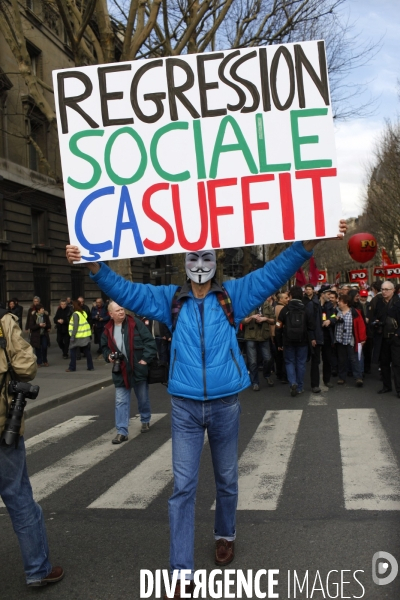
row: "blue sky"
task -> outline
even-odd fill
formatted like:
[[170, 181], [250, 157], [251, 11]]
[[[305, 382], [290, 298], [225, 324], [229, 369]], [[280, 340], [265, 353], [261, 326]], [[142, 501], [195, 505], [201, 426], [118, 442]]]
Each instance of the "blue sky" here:
[[355, 70], [352, 76], [355, 82], [368, 83], [363, 97], [367, 100], [370, 95], [377, 98], [374, 115], [364, 118], [355, 118], [336, 124], [336, 142], [338, 158], [338, 171], [340, 180], [343, 211], [345, 217], [356, 216], [362, 212], [363, 198], [366, 181], [366, 169], [373, 159], [373, 150], [387, 119], [394, 121], [400, 114], [399, 86], [400, 78], [400, 0], [347, 0], [343, 11], [355, 25], [354, 31], [360, 35], [360, 41], [377, 41], [383, 36], [380, 50], [367, 66]]

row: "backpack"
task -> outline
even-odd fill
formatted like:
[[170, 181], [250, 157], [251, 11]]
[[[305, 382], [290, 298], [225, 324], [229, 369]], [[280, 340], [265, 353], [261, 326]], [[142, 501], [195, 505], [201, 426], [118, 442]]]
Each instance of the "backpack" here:
[[285, 327], [286, 338], [289, 343], [298, 343], [304, 341], [305, 327], [305, 310], [300, 308], [299, 309], [291, 307], [286, 314]]

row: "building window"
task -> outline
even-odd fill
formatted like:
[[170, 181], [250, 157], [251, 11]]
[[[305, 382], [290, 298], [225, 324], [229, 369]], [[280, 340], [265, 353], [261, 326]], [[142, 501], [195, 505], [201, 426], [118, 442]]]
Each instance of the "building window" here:
[[7, 139], [7, 95], [9, 89], [10, 91], [12, 84], [10, 80], [0, 67], [0, 157], [7, 158], [8, 154]]
[[31, 218], [32, 240], [32, 245], [38, 245], [47, 246], [47, 215], [46, 211], [38, 209], [32, 208], [31, 211]]
[[5, 274], [5, 270], [3, 265], [0, 265], [0, 302], [5, 303], [6, 303], [6, 285]]
[[71, 297], [74, 301], [80, 296], [84, 296], [84, 273], [82, 268], [75, 269], [71, 269]]
[[39, 79], [43, 79], [43, 58], [42, 51], [36, 46], [32, 42], [26, 41], [26, 46], [31, 62], [31, 68], [32, 74], [37, 76]]
[[50, 311], [50, 280], [47, 269], [46, 267], [33, 267], [33, 273], [34, 295], [41, 297], [41, 303], [45, 308], [46, 310]]

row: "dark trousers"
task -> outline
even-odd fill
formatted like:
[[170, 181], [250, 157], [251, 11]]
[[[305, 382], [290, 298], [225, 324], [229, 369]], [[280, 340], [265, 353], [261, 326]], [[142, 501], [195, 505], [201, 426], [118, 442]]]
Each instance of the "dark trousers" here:
[[368, 337], [363, 347], [364, 361], [364, 372], [366, 373], [370, 373], [371, 371], [372, 354], [373, 346], [373, 339], [372, 337]]
[[40, 365], [46, 363], [47, 363], [47, 349], [48, 345], [47, 336], [45, 335], [41, 335], [40, 338], [40, 346], [39, 348], [35, 348], [35, 351], [37, 359], [37, 364]]
[[68, 354], [70, 338], [68, 331], [64, 332], [61, 330], [57, 329], [57, 343], [64, 357], [69, 355]]
[[286, 367], [285, 363], [283, 350], [276, 349], [276, 354], [275, 358], [276, 366], [276, 375], [279, 380], [287, 380]]
[[[87, 362], [87, 369], [89, 370], [93, 370], [93, 363], [90, 346], [90, 342], [87, 346], [81, 347], [80, 348], [81, 351], [86, 358]], [[72, 371], [76, 371], [76, 355], [77, 347], [75, 347], [70, 349], [70, 360], [69, 369]]]
[[326, 384], [330, 382], [332, 369], [332, 345], [330, 340], [322, 344], [321, 352], [323, 364], [323, 382]]
[[383, 338], [380, 353], [380, 362], [383, 386], [390, 389], [392, 388], [392, 384], [391, 375], [393, 371], [396, 392], [400, 393], [400, 338], [397, 336], [392, 336], [389, 338]]
[[321, 345], [317, 344], [315, 347], [311, 347], [311, 357], [310, 370], [311, 388], [319, 387], [320, 379], [319, 366], [321, 358]]

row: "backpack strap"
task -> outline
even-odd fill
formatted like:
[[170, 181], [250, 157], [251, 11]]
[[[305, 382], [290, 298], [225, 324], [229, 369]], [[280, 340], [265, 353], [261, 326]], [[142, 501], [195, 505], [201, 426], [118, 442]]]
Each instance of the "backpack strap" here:
[[[216, 293], [217, 298], [222, 309], [231, 326], [235, 327], [234, 320], [234, 316], [231, 298], [225, 288], [221, 286], [222, 290]], [[179, 298], [182, 288], [183, 287], [178, 287], [173, 297], [171, 307], [172, 323], [172, 327], [171, 332], [173, 333], [176, 327], [176, 326], [180, 311], [187, 297]]]

